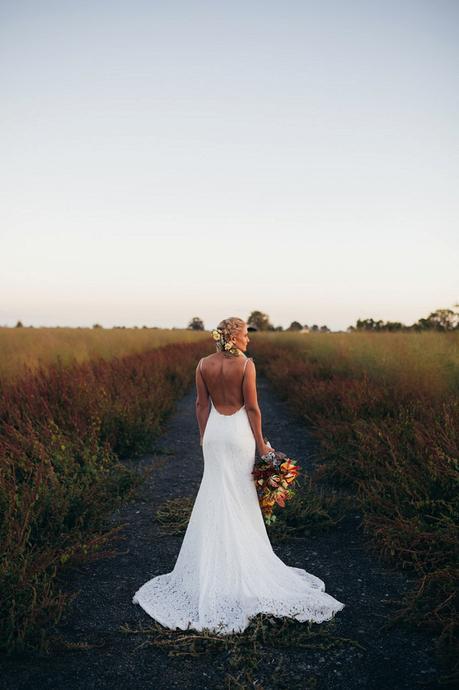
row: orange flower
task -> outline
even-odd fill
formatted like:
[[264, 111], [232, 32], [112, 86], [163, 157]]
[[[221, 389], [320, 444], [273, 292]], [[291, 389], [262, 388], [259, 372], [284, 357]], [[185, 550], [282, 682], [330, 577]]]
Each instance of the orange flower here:
[[284, 471], [293, 471], [297, 469], [297, 466], [289, 459], [285, 460], [280, 466]]
[[276, 496], [276, 503], [283, 508], [285, 507], [285, 494], [280, 494]]
[[260, 504], [261, 511], [266, 524], [270, 525], [277, 519], [273, 513], [273, 509], [276, 504], [281, 507], [285, 508], [286, 501], [294, 495], [294, 491], [289, 487], [294, 481], [299, 473], [300, 467], [283, 453], [277, 452], [276, 456], [278, 460], [283, 460], [282, 464], [276, 466], [271, 462], [266, 461], [254, 468], [252, 473], [254, 477]]

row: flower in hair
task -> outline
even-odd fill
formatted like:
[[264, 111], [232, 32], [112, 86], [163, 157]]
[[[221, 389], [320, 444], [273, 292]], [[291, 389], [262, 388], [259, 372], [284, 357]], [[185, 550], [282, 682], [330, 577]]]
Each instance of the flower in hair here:
[[216, 342], [217, 350], [236, 356], [240, 356], [240, 350], [235, 345], [232, 341], [227, 341], [223, 330], [219, 328], [212, 329], [212, 337]]

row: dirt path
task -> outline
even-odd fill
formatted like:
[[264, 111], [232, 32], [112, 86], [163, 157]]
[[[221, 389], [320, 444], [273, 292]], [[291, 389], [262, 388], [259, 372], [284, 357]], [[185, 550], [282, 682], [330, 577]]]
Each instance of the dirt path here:
[[[323, 624], [338, 637], [357, 641], [361, 646], [351, 644], [326, 648], [288, 648], [266, 650], [260, 674], [253, 673], [253, 682], [241, 681], [226, 650], [195, 656], [169, 656], [163, 648], [144, 643], [148, 636], [123, 632], [121, 628], [126, 624], [130, 629], [151, 628], [156, 625], [141, 608], [130, 603], [134, 591], [149, 578], [173, 569], [183, 536], [163, 535], [152, 514], [163, 501], [180, 496], [196, 496], [202, 475], [203, 464], [194, 407], [195, 394], [192, 390], [178, 405], [157, 445], [162, 454], [145, 456], [138, 467], [156, 466], [155, 470], [138, 492], [138, 498], [114, 514], [110, 520], [113, 525], [124, 524], [124, 541], [114, 545], [121, 553], [115, 557], [90, 563], [65, 574], [66, 591], [80, 591], [55, 631], [66, 640], [98, 646], [78, 649], [63, 649], [49, 658], [25, 658], [3, 659], [0, 687], [9, 690], [44, 688], [88, 689], [213, 688], [236, 687], [344, 689], [365, 688], [376, 690], [414, 689], [430, 680], [429, 689], [436, 688], [437, 667], [433, 655], [431, 638], [421, 631], [399, 627], [387, 630], [381, 628], [386, 614], [394, 609], [392, 602], [410, 585], [406, 576], [383, 567], [370, 553], [359, 528], [359, 515], [351, 515], [330, 532], [280, 544], [272, 543], [277, 554], [289, 565], [303, 567], [325, 581], [327, 591], [347, 605], [332, 622]], [[273, 445], [297, 458], [304, 469], [311, 469], [313, 445], [303, 426], [288, 413], [286, 404], [275, 397], [265, 379], [257, 377], [264, 431]], [[286, 676], [275, 672], [280, 663], [290, 671]], [[239, 679], [239, 685], [229, 681], [229, 676]]]

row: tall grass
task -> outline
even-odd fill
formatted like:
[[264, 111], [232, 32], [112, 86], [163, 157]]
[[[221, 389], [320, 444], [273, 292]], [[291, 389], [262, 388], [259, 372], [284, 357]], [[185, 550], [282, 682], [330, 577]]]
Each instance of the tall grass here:
[[[69, 599], [58, 587], [58, 576], [68, 564], [106, 555], [102, 548], [112, 533], [106, 529], [106, 517], [116, 505], [129, 497], [138, 480], [125, 468], [120, 459], [139, 455], [150, 448], [175, 402], [193, 382], [195, 363], [208, 347], [202, 342], [209, 336], [200, 332], [83, 329], [0, 329], [0, 351], [3, 355], [0, 376], [0, 537], [2, 548], [0, 558], [0, 648], [7, 652], [33, 648], [48, 649], [48, 624], [59, 619]], [[302, 418], [320, 443], [320, 458], [314, 481], [329, 478], [351, 492], [377, 555], [417, 574], [417, 584], [401, 603], [399, 618], [434, 630], [446, 661], [452, 660], [457, 620], [455, 596], [458, 500], [459, 334], [430, 333], [391, 334], [387, 333], [318, 334], [254, 333], [251, 338], [258, 370], [268, 376], [281, 397], [288, 399], [292, 410]], [[310, 485], [295, 500], [293, 520], [301, 520], [311, 507]]]
[[[383, 558], [417, 575], [416, 587], [401, 601], [398, 617], [437, 633], [438, 649], [447, 665], [456, 658], [457, 606], [456, 585], [459, 573], [457, 564], [459, 451], [459, 334], [354, 334], [305, 334], [254, 336], [253, 343], [259, 369], [271, 380], [281, 397], [288, 400], [293, 411], [304, 419], [319, 442], [320, 456], [314, 479], [332, 478], [336, 483], [353, 491], [357, 508], [363, 516], [363, 526], [376, 552]], [[452, 671], [445, 681], [454, 679], [457, 671]]]
[[196, 361], [204, 353], [200, 341], [193, 344], [172, 344], [147, 352], [106, 360], [100, 358], [66, 366], [58, 363], [5, 385], [0, 403], [0, 635], [0, 649], [8, 653], [29, 649], [49, 650], [48, 623], [58, 621], [70, 597], [58, 588], [57, 576], [66, 566], [89, 558], [102, 557], [101, 547], [114, 532], [106, 530], [105, 519], [115, 506], [129, 497], [138, 480], [118, 459], [125, 457], [135, 457], [150, 449], [161, 428], [164, 420], [193, 381]]
[[207, 333], [185, 329], [134, 329], [74, 328], [4, 328], [0, 329], [0, 382], [11, 382], [21, 375], [33, 372], [42, 367], [46, 367], [53, 363], [61, 363], [65, 365], [73, 363], [81, 363], [100, 357], [105, 359], [143, 352], [175, 342], [193, 343], [209, 337]]
[[430, 398], [442, 396], [449, 391], [457, 393], [459, 389], [459, 333], [422, 332], [414, 333], [385, 333], [356, 332], [351, 333], [274, 333], [250, 334], [254, 344], [259, 342], [270, 343], [276, 347], [284, 347], [297, 353], [299, 357], [316, 366], [317, 375], [333, 372], [334, 376], [355, 378], [367, 374], [373, 382], [387, 386], [394, 385], [399, 391], [401, 387], [424, 394]]

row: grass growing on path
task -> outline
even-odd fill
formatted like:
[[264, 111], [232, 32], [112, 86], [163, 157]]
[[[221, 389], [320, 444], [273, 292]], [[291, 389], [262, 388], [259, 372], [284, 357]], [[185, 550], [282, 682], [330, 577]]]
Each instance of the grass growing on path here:
[[156, 622], [151, 626], [133, 629], [129, 626], [122, 626], [121, 631], [127, 635], [138, 635], [143, 639], [138, 647], [151, 646], [162, 649], [167, 655], [193, 658], [204, 656], [223, 674], [225, 688], [272, 687], [290, 687], [315, 688], [320, 678], [320, 668], [306, 672], [289, 661], [288, 652], [292, 650], [316, 652], [329, 652], [333, 650], [335, 660], [342, 659], [344, 664], [346, 651], [352, 648], [364, 652], [365, 648], [356, 640], [334, 634], [335, 620], [322, 624], [302, 623], [286, 618], [279, 619], [265, 614], [259, 614], [252, 618], [244, 632], [221, 636], [217, 635], [211, 631], [185, 631], [169, 630]]

